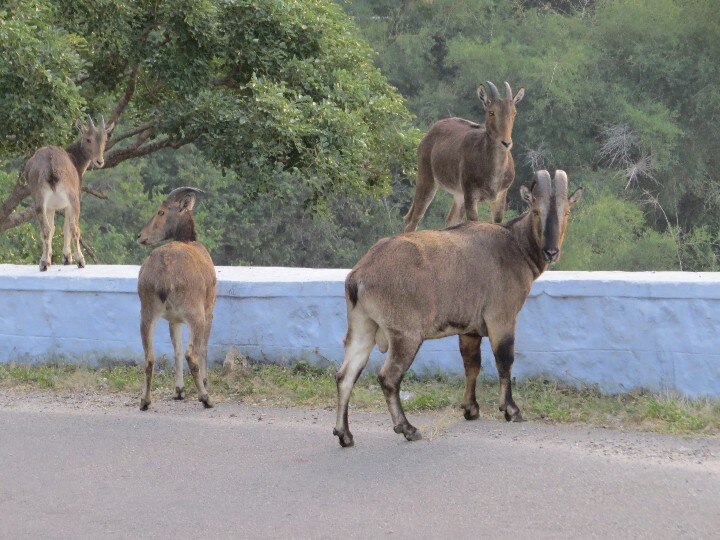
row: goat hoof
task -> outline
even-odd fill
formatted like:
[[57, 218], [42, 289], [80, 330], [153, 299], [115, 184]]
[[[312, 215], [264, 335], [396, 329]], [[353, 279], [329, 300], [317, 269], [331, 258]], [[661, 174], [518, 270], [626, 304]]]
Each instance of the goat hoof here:
[[522, 422], [524, 421], [522, 416], [519, 410], [517, 408], [514, 413], [509, 412], [507, 409], [504, 412], [504, 416], [506, 421], [509, 422]]
[[338, 437], [339, 443], [343, 448], [348, 447], [354, 446], [354, 440], [352, 434], [348, 431], [343, 430], [339, 430], [335, 428], [333, 431], [333, 435]]
[[416, 428], [412, 427], [411, 430], [404, 432], [404, 437], [405, 435], [406, 440], [411, 442], [420, 440], [422, 439], [422, 435], [421, 434]]
[[395, 432], [399, 434], [402, 433], [407, 441], [416, 441], [422, 439], [420, 432], [413, 426], [408, 423], [398, 424], [393, 428]]
[[199, 397], [199, 401], [202, 402], [205, 408], [211, 408], [214, 406], [209, 397], [209, 395], [205, 394], [207, 395], [201, 396]]
[[184, 400], [185, 398], [185, 389], [180, 387], [176, 387], [175, 389], [175, 393], [173, 397], [174, 400]]
[[141, 411], [145, 411], [149, 409], [148, 408], [151, 402], [150, 400], [146, 400], [145, 398], [141, 398], [140, 403], [140, 409]]
[[81, 259], [77, 261], [77, 267], [80, 268], [84, 268], [86, 265], [85, 260], [83, 259]]
[[46, 271], [50, 265], [47, 261], [41, 261], [39, 267], [39, 268], [41, 272]]
[[479, 416], [479, 405], [476, 403], [473, 404], [460, 406], [463, 410], [464, 418], [467, 420], [476, 420]]

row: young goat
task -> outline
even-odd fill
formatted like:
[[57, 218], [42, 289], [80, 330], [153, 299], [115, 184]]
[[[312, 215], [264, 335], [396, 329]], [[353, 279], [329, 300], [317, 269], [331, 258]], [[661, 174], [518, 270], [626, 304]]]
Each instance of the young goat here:
[[42, 147], [26, 162], [22, 173], [26, 180], [30, 189], [42, 235], [43, 251], [39, 266], [41, 271], [46, 271], [52, 262], [52, 240], [55, 229], [55, 212], [61, 210], [65, 212], [63, 231], [64, 236], [63, 257], [63, 264], [72, 264], [71, 239], [78, 267], [82, 269], [85, 265], [85, 260], [80, 249], [79, 217], [80, 213], [80, 193], [83, 175], [91, 163], [98, 168], [104, 167], [104, 153], [107, 140], [114, 127], [112, 122], [107, 128], [103, 118], [101, 127], [97, 129], [89, 116], [89, 126], [84, 126], [81, 120], [77, 120], [76, 125], [80, 132], [80, 139], [66, 148], [51, 146]]
[[213, 319], [213, 310], [216, 299], [216, 276], [213, 262], [206, 248], [196, 240], [195, 226], [192, 212], [199, 189], [188, 187], [181, 187], [172, 191], [161, 205], [156, 214], [144, 227], [138, 235], [136, 240], [142, 245], [152, 245], [167, 240], [173, 241], [155, 249], [141, 266], [138, 282], [138, 292], [141, 302], [141, 321], [140, 330], [145, 356], [146, 385], [140, 404], [140, 410], [146, 410], [151, 402], [151, 385], [154, 368], [153, 338], [155, 326], [160, 316], [169, 321], [169, 329], [174, 351], [176, 370], [175, 399], [184, 399], [182, 323], [186, 323], [189, 330], [189, 344], [185, 357], [197, 387], [199, 400], [207, 408], [213, 407], [207, 392], [207, 358], [208, 342]]
[[350, 394], [376, 343], [382, 352], [389, 351], [378, 377], [390, 411], [395, 432], [404, 434], [406, 440], [417, 440], [421, 435], [405, 416], [399, 396], [400, 383], [424, 340], [458, 334], [466, 375], [466, 385], [462, 403], [465, 419], [478, 418], [479, 408], [475, 395], [476, 379], [481, 368], [480, 345], [483, 336], [489, 336], [498, 369], [500, 386], [500, 409], [508, 420], [518, 421], [523, 418], [512, 398], [511, 385], [511, 367], [513, 363], [516, 320], [534, 281], [550, 264], [558, 259], [571, 206], [581, 198], [581, 188], [567, 197], [568, 180], [564, 171], [555, 172], [554, 186], [547, 171], [538, 172], [530, 190], [521, 187], [522, 198], [530, 205], [528, 211], [503, 225], [470, 222], [443, 230], [405, 233], [381, 240], [373, 246], [348, 275], [345, 283], [348, 319], [344, 361], [337, 374], [338, 402], [335, 434], [343, 447], [354, 444], [348, 421], [348, 405]]
[[460, 118], [449, 118], [438, 121], [428, 131], [418, 147], [418, 178], [412, 205], [404, 219], [405, 232], [415, 231], [440, 185], [454, 197], [454, 202], [446, 219], [448, 227], [460, 223], [465, 213], [468, 220], [478, 220], [477, 203], [481, 201], [491, 201], [493, 223], [500, 223], [504, 216], [507, 192], [515, 177], [514, 162], [511, 154], [512, 142], [512, 130], [516, 114], [516, 104], [522, 100], [524, 93], [523, 88], [513, 97], [510, 85], [505, 81], [505, 98], [501, 97], [496, 86], [488, 81], [491, 95], [489, 97], [481, 84], [476, 91], [486, 113], [485, 121], [482, 125]]

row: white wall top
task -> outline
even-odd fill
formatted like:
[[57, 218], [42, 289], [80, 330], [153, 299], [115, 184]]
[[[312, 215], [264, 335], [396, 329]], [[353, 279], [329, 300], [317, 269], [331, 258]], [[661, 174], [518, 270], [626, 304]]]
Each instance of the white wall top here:
[[[612, 296], [642, 298], [650, 296], [656, 298], [720, 298], [720, 272], [631, 272], [609, 271], [592, 272], [578, 271], [547, 271], [536, 281], [530, 295], [546, 294], [557, 297], [581, 296]], [[0, 264], [0, 290], [42, 290], [136, 292], [137, 279], [140, 267], [135, 265], [89, 265], [82, 270], [72, 265], [54, 265], [46, 272], [40, 272], [36, 266]], [[218, 279], [218, 294], [230, 296], [260, 296], [285, 295], [287, 284], [300, 285], [299, 293], [311, 294], [338, 283], [342, 285], [349, 270], [276, 267], [239, 267], [217, 266], [216, 270]], [[344, 287], [334, 291], [344, 295]]]

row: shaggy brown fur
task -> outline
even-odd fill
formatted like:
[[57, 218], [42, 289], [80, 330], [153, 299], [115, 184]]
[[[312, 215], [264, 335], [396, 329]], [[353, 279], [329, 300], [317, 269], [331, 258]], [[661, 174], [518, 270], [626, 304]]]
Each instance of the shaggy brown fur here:
[[213, 262], [206, 248], [196, 240], [195, 228], [192, 213], [196, 195], [200, 190], [184, 187], [171, 192], [153, 217], [138, 235], [137, 240], [141, 245], [151, 245], [167, 240], [173, 241], [154, 250], [141, 267], [138, 282], [138, 292], [141, 302], [141, 324], [140, 328], [145, 357], [146, 386], [140, 405], [141, 410], [146, 410], [151, 402], [151, 385], [154, 368], [153, 335], [156, 323], [160, 317], [168, 320], [175, 355], [176, 369], [175, 399], [183, 399], [185, 395], [183, 379], [183, 346], [182, 323], [186, 323], [189, 329], [189, 345], [185, 357], [197, 387], [199, 400], [207, 407], [213, 407], [207, 391], [207, 353], [216, 296], [216, 276]]
[[462, 406], [468, 419], [477, 418], [479, 410], [475, 395], [476, 378], [480, 369], [480, 344], [483, 336], [489, 336], [494, 353], [500, 378], [500, 407], [507, 420], [521, 420], [521, 413], [512, 398], [510, 378], [513, 360], [516, 318], [530, 291], [533, 282], [550, 263], [558, 259], [570, 208], [582, 195], [581, 189], [567, 198], [567, 176], [562, 170], [555, 173], [554, 187], [546, 170], [537, 173], [532, 192], [523, 187], [523, 196], [530, 206], [527, 212], [504, 225], [470, 222], [443, 230], [411, 232], [384, 239], [375, 244], [351, 271], [346, 280], [348, 323], [345, 359], [337, 374], [338, 392], [337, 424], [334, 431], [343, 447], [353, 443], [347, 420], [349, 395], [366, 362], [380, 335], [389, 352], [378, 376], [397, 433], [403, 433], [408, 440], [416, 440], [421, 436], [406, 418], [399, 397], [400, 384], [423, 341], [453, 335], [460, 335], [460, 346], [467, 377]]
[[501, 223], [505, 210], [507, 190], [512, 183], [515, 175], [513, 158], [510, 152], [512, 145], [512, 129], [516, 113], [516, 104], [524, 97], [524, 88], [513, 97], [509, 84], [505, 82], [506, 94], [504, 99], [500, 98], [497, 88], [488, 80], [492, 95], [488, 96], [483, 86], [478, 87], [478, 95], [486, 111], [485, 124], [481, 125], [461, 118], [451, 118], [440, 120], [431, 127], [418, 147], [418, 179], [412, 205], [404, 219], [405, 232], [415, 231], [435, 195], [439, 184], [456, 199], [446, 219], [448, 227], [462, 222], [463, 210], [469, 220], [478, 220], [477, 203], [481, 201], [491, 201], [493, 223]]
[[77, 264], [81, 268], [85, 266], [85, 260], [80, 249], [79, 217], [80, 211], [80, 193], [83, 175], [91, 163], [100, 169], [104, 164], [104, 151], [108, 136], [114, 127], [114, 122], [106, 128], [103, 121], [101, 128], [96, 128], [91, 118], [89, 125], [85, 127], [80, 119], [76, 123], [81, 135], [79, 140], [64, 149], [56, 146], [41, 147], [26, 163], [22, 173], [28, 184], [33, 200], [38, 221], [40, 225], [43, 247], [43, 252], [40, 262], [40, 270], [45, 271], [52, 263], [52, 240], [55, 228], [55, 213], [61, 209], [65, 212], [63, 232], [64, 236], [63, 257], [64, 264], [73, 264], [72, 244]]

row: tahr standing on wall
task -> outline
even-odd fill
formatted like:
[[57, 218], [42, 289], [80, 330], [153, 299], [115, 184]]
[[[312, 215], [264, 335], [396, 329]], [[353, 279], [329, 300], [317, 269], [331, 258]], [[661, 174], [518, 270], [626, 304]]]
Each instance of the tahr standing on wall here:
[[42, 235], [43, 251], [39, 266], [41, 271], [46, 271], [52, 263], [52, 240], [55, 229], [55, 213], [63, 210], [65, 214], [63, 230], [64, 237], [63, 254], [63, 264], [70, 264], [74, 262], [82, 269], [85, 265], [85, 260], [80, 248], [79, 216], [80, 212], [80, 195], [83, 175], [91, 164], [98, 169], [104, 167], [104, 153], [107, 140], [114, 127], [114, 122], [106, 127], [104, 117], [99, 128], [95, 126], [92, 118], [88, 116], [89, 123], [86, 127], [79, 118], [76, 123], [80, 136], [79, 140], [65, 148], [54, 146], [41, 147], [26, 163], [22, 173], [28, 184]]
[[525, 95], [522, 87], [513, 98], [511, 86], [505, 81], [505, 98], [501, 97], [496, 86], [488, 81], [490, 96], [482, 85], [478, 87], [477, 94], [485, 110], [485, 123], [481, 125], [461, 118], [448, 118], [436, 122], [425, 135], [418, 148], [418, 179], [412, 205], [404, 219], [405, 232], [415, 231], [440, 185], [453, 196], [454, 202], [446, 218], [447, 226], [461, 223], [464, 213], [469, 221], [478, 221], [477, 203], [491, 201], [492, 223], [501, 223], [505, 212], [507, 192], [515, 177], [514, 163], [511, 153], [512, 143], [512, 130], [516, 115], [516, 105]]

